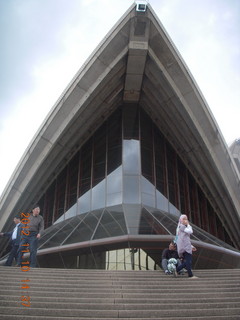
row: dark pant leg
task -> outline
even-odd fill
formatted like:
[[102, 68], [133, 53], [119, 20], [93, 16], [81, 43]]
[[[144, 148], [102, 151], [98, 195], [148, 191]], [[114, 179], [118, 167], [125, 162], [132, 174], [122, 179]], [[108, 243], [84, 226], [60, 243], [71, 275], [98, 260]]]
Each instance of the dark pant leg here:
[[191, 277], [193, 276], [192, 269], [192, 254], [185, 252], [184, 255], [184, 259], [186, 267], [185, 267], [188, 273], [188, 276]]
[[36, 235], [38, 235], [34, 233], [29, 236], [30, 252], [30, 267], [36, 267], [36, 258], [38, 246], [38, 238], [36, 238]]
[[180, 261], [180, 263], [177, 267], [176, 269], [177, 273], [179, 272], [184, 268], [186, 268], [186, 263], [184, 257], [181, 263]]
[[13, 262], [14, 259], [17, 260], [19, 246], [18, 245], [14, 245], [13, 243], [13, 245], [7, 260], [5, 264], [7, 266], [11, 266]]
[[168, 270], [167, 266], [168, 264], [168, 260], [164, 258], [163, 260], [162, 258], [162, 267], [164, 271]]
[[28, 236], [24, 236], [26, 235], [22, 236], [19, 246], [17, 257], [17, 265], [19, 265], [19, 267], [22, 263], [22, 259], [23, 255], [25, 252], [29, 252], [29, 241]]

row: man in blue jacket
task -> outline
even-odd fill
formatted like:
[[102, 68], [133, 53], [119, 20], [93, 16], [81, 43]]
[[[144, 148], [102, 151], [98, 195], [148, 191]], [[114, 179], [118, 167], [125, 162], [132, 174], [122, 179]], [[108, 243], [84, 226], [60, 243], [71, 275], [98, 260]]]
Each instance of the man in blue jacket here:
[[17, 261], [18, 251], [21, 238], [21, 233], [22, 227], [21, 220], [19, 216], [15, 216], [13, 220], [16, 225], [14, 229], [10, 232], [2, 233], [0, 233], [0, 236], [4, 236], [8, 237], [11, 241], [11, 243], [12, 247], [6, 262], [5, 265], [7, 266], [11, 266], [13, 262], [13, 260]]

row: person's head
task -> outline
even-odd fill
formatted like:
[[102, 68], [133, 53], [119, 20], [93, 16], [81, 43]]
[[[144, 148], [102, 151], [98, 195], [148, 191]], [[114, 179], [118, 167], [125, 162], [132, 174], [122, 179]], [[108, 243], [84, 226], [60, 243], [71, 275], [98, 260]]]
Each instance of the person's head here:
[[33, 216], [38, 216], [40, 212], [40, 206], [37, 204], [36, 204], [32, 207], [32, 211], [31, 209]]
[[16, 215], [13, 220], [16, 225], [19, 223], [20, 223], [21, 219], [18, 215]]
[[188, 219], [187, 215], [181, 215], [179, 219], [179, 223], [184, 224], [184, 225], [188, 224]]
[[176, 250], [176, 243], [175, 245], [174, 241], [171, 241], [169, 245], [169, 250], [173, 250], [172, 251]]

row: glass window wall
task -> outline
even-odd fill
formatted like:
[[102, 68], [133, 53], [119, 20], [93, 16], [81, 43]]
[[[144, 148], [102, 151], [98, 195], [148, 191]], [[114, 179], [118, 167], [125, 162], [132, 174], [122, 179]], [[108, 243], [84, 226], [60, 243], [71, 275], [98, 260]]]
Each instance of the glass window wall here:
[[[173, 213], [177, 216], [181, 213], [188, 214], [191, 222], [232, 245], [230, 236], [222, 224], [220, 219], [196, 181], [179, 156], [146, 112], [136, 105], [132, 104], [127, 104], [118, 108], [96, 131], [77, 152], [49, 187], [39, 200], [44, 218], [45, 227], [49, 227], [55, 222], [70, 218], [75, 215], [84, 214], [95, 210], [102, 209], [121, 204], [132, 205], [143, 205]], [[81, 222], [79, 227], [84, 234], [85, 222]], [[105, 216], [111, 220], [111, 215], [106, 213]], [[131, 210], [124, 215], [133, 215]], [[143, 230], [143, 222], [140, 229]]]

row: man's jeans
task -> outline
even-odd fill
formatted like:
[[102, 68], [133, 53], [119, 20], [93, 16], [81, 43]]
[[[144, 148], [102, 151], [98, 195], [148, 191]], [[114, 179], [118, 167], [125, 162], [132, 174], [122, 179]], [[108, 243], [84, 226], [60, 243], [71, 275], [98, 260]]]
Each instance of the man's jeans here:
[[177, 270], [177, 272], [181, 271], [183, 268], [187, 268], [186, 269], [188, 273], [188, 276], [191, 277], [193, 276], [192, 269], [192, 254], [185, 252], [183, 254], [183, 263], [179, 266], [178, 266], [176, 270]]
[[[36, 238], [37, 234], [37, 232], [30, 232], [30, 235], [26, 236], [27, 235], [23, 235], [19, 246], [18, 262], [18, 266], [22, 264], [22, 259], [24, 252], [28, 252], [29, 249], [30, 253], [30, 267], [36, 267], [36, 259], [38, 244], [38, 238]], [[28, 244], [29, 244], [29, 246], [25, 245]]]
[[12, 247], [9, 255], [5, 264], [5, 266], [11, 266], [14, 259], [14, 257], [16, 261], [17, 261], [19, 246], [20, 245], [15, 245], [15, 242], [17, 241], [13, 240], [12, 243]]

